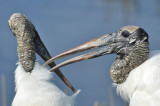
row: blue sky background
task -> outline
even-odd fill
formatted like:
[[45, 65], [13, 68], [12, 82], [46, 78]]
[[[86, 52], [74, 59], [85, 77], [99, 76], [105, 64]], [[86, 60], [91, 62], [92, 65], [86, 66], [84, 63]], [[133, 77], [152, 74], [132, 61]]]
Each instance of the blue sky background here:
[[[143, 28], [147, 31], [150, 36], [150, 50], [160, 49], [160, 0], [41, 0], [37, 1], [29, 0], [0, 0], [0, 54], [0, 80], [2, 75], [5, 76], [6, 84], [7, 102], [7, 106], [10, 106], [13, 99], [15, 93], [14, 90], [15, 87], [14, 82], [14, 71], [16, 67], [16, 62], [18, 61], [17, 52], [17, 43], [16, 39], [13, 35], [8, 26], [8, 20], [11, 15], [18, 12], [25, 14], [32, 22], [35, 26], [42, 40], [46, 46], [52, 56], [54, 56], [64, 51], [104, 34], [113, 32], [119, 29], [123, 26], [130, 25], [137, 25]], [[82, 91], [77, 99], [77, 106], [92, 106], [97, 101], [105, 106], [110, 106], [110, 93], [111, 89], [112, 89], [114, 98], [114, 106], [124, 106], [124, 102], [116, 93], [115, 88], [112, 88], [112, 82], [109, 75], [109, 69], [117, 55], [113, 54], [89, 60], [66, 66], [61, 69], [64, 74], [76, 89], [81, 89]], [[55, 82], [63, 91], [66, 87], [59, 78], [55, 74]], [[63, 61], [72, 57], [71, 56], [66, 58], [55, 61], [59, 63]], [[2, 96], [2, 92], [0, 92], [0, 106], [2, 106]], [[40, 63], [44, 62], [38, 57], [37, 57]], [[73, 94], [72, 91], [69, 91], [69, 95]], [[0, 81], [0, 86], [2, 84]], [[0, 91], [2, 91], [1, 86]]]

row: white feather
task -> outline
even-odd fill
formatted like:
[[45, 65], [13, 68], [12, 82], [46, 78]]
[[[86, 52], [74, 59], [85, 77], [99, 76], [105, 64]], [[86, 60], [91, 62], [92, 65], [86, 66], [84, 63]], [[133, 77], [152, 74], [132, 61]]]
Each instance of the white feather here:
[[31, 73], [29, 72], [25, 72], [22, 67], [19, 61], [18, 66], [15, 72], [15, 74], [16, 94], [12, 103], [12, 106], [74, 106], [75, 104], [75, 99], [80, 90], [75, 94], [71, 96], [68, 96], [62, 91], [52, 82], [51, 81], [53, 76], [52, 72], [49, 72], [49, 70], [45, 68], [42, 68], [39, 63], [37, 63], [36, 61], [35, 66]]
[[151, 51], [149, 56], [147, 60], [142, 64], [136, 68], [131, 71], [127, 79], [124, 83], [115, 85], [117, 86], [117, 93], [126, 101], [130, 102], [130, 106], [160, 106], [160, 51]]

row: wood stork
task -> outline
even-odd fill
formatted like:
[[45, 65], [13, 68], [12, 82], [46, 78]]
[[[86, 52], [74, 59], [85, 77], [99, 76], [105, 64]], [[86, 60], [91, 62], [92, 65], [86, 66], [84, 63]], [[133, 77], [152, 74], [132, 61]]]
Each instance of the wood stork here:
[[[47, 50], [41, 40], [36, 30], [32, 23], [23, 15], [19, 13], [15, 13], [10, 17], [9, 21], [9, 25], [12, 31], [16, 37], [18, 46], [17, 49], [19, 60], [20, 62], [17, 63], [18, 65], [15, 71], [15, 76], [16, 94], [12, 103], [12, 106], [74, 106], [75, 104], [75, 99], [79, 91], [71, 96], [68, 96], [55, 85], [52, 81], [53, 77], [51, 72], [49, 72], [47, 68], [42, 68], [40, 64], [37, 62], [35, 62], [36, 58], [35, 52], [37, 52], [45, 61], [50, 58], [50, 56]], [[54, 64], [50, 65], [54, 67]]]
[[112, 65], [110, 71], [110, 76], [114, 83], [114, 84], [117, 88], [117, 92], [125, 101], [129, 102], [130, 106], [160, 106], [160, 51], [149, 51], [149, 47], [148, 36], [147, 32], [143, 29], [137, 26], [126, 26], [124, 27], [123, 27], [119, 30], [113, 33], [104, 35], [98, 38], [92, 40], [86, 43], [69, 50], [58, 55], [49, 60], [44, 64], [42, 65], [44, 66], [48, 64], [54, 60], [70, 55], [80, 52], [95, 48], [102, 47], [101, 49], [85, 54], [78, 56], [61, 63], [50, 70], [51, 71], [52, 71], [65, 65], [73, 63], [80, 61], [89, 59], [101, 56], [108, 54], [116, 53], [117, 54], [117, 58], [116, 59]]

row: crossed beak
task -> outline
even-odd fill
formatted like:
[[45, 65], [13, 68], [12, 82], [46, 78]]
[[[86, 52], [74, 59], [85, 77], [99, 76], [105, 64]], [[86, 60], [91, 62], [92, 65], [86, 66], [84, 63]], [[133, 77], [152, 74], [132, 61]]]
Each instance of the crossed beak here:
[[[99, 48], [101, 49], [99, 49], [95, 51], [84, 54], [70, 59], [63, 62], [57, 65], [50, 70], [51, 72], [63, 66], [73, 63], [85, 60], [90, 59], [101, 56], [108, 54], [115, 53], [117, 50], [117, 45], [121, 45], [122, 40], [120, 40], [120, 43], [117, 39], [118, 32], [114, 32], [116, 33], [108, 34], [107, 34], [92, 40], [76, 47], [72, 49], [66, 51], [57, 55], [54, 57], [53, 57], [47, 61], [41, 66], [44, 67], [49, 64], [58, 59], [71, 55], [81, 52], [86, 51], [92, 49]], [[100, 48], [101, 46], [102, 48]]]

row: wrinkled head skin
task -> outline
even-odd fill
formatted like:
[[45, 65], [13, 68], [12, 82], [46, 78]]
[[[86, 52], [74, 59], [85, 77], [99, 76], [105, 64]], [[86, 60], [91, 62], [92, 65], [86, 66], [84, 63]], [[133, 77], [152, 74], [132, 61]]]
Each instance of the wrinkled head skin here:
[[35, 64], [35, 58], [36, 60], [35, 51], [35, 47], [32, 36], [35, 35], [33, 31], [34, 30], [29, 30], [34, 28], [33, 26], [25, 16], [19, 13], [14, 13], [16, 14], [13, 14], [10, 18], [8, 22], [9, 22], [9, 25], [11, 30], [16, 37], [17, 39], [17, 50], [19, 59], [23, 67], [26, 72], [30, 72], [32, 71]]
[[111, 78], [114, 82], [119, 84], [120, 83], [124, 82], [128, 76], [129, 72], [136, 67], [143, 63], [147, 58], [149, 54], [149, 48], [148, 35], [145, 30], [137, 26], [127, 26], [123, 27], [119, 30], [115, 32], [108, 34], [106, 34], [90, 41], [74, 48], [66, 51], [52, 58], [42, 65], [45, 66], [55, 60], [74, 54], [88, 50], [96, 48], [101, 48], [97, 50], [89, 53], [78, 56], [63, 62], [52, 68], [50, 71], [54, 71], [56, 69], [69, 64], [84, 60], [90, 59], [101, 56], [109, 54], [113, 54], [113, 53], [117, 54], [117, 57], [110, 70], [110, 74]]

